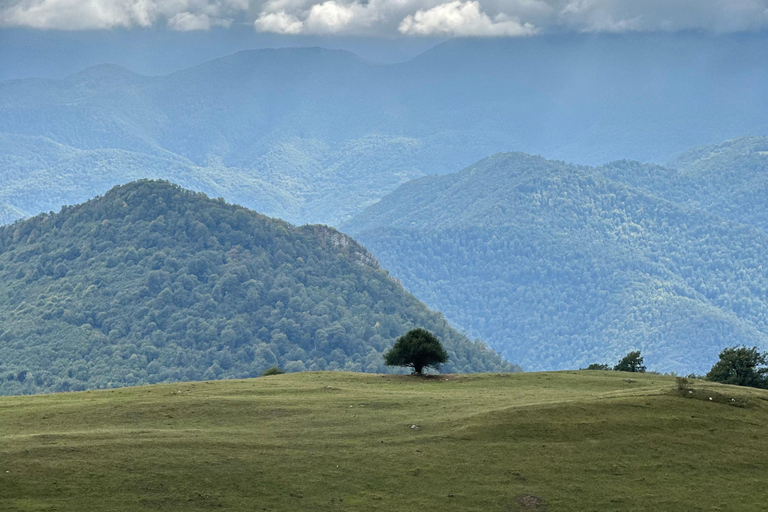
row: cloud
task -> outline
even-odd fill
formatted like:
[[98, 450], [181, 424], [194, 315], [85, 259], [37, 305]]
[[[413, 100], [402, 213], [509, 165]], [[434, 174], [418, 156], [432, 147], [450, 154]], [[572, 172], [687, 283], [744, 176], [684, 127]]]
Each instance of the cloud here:
[[350, 7], [339, 4], [332, 0], [329, 0], [321, 4], [313, 5], [305, 22], [306, 27], [308, 32], [317, 34], [324, 33], [334, 33], [342, 31], [352, 20], [355, 16], [354, 10]]
[[272, 32], [284, 34], [311, 34], [316, 35], [346, 33], [357, 34], [365, 34], [374, 22], [382, 19], [380, 12], [381, 7], [392, 3], [392, 0], [372, 0], [366, 3], [357, 2], [345, 3], [335, 0], [327, 0], [323, 2], [305, 6], [294, 0], [275, 0], [265, 5], [265, 11], [261, 13], [254, 23], [256, 30], [264, 32]]
[[599, 32], [658, 31], [671, 32], [689, 30], [700, 30], [716, 33], [742, 32], [760, 30], [768, 27], [768, 0], [645, 0], [641, 1], [625, 0], [564, 0], [557, 6], [558, 16], [550, 22], [572, 31], [589, 32]]
[[102, 29], [137, 26], [146, 27], [152, 25], [155, 19], [156, 10], [152, 0], [24, 0], [11, 5], [0, 12], [0, 25], [13, 26], [21, 26], [42, 29], [62, 29], [69, 30]]
[[[322, 3], [313, 5], [303, 14], [303, 19], [299, 19], [296, 15], [287, 13], [284, 9], [276, 12], [262, 12], [254, 23], [256, 30], [263, 32], [272, 32], [282, 34], [332, 34], [344, 31], [356, 16], [353, 7], [338, 3], [334, 0], [328, 0]], [[273, 7], [279, 6], [286, 2], [281, 2]], [[359, 3], [354, 5], [359, 8]]]
[[76, 30], [92, 30], [139, 27], [149, 27], [163, 21], [171, 30], [206, 30], [214, 26], [229, 26], [233, 21], [235, 15], [244, 13], [250, 6], [249, 0], [0, 0], [0, 26], [16, 26], [43, 29]]
[[213, 26], [222, 26], [226, 27], [230, 26], [233, 20], [211, 17], [204, 13], [198, 14], [187, 12], [181, 12], [168, 19], [167, 25], [171, 30], [182, 31], [209, 30]]
[[285, 12], [281, 11], [274, 13], [261, 13], [254, 23], [255, 30], [262, 32], [269, 32], [281, 34], [299, 34], [303, 32], [304, 28], [304, 23], [295, 17]]
[[402, 34], [423, 36], [430, 35], [475, 36], [510, 36], [517, 37], [537, 34], [539, 30], [530, 23], [521, 24], [519, 20], [510, 17], [504, 14], [498, 14], [492, 19], [482, 11], [478, 1], [468, 1], [462, 2], [457, 0], [426, 10], [418, 10], [415, 14], [407, 16], [399, 25], [398, 29]]
[[203, 30], [233, 24], [250, 24], [258, 31], [285, 34], [345, 34], [383, 36], [403, 35], [488, 36], [519, 36], [556, 32], [607, 32], [700, 30], [715, 33], [755, 31], [768, 28], [768, 0], [391, 0], [0, 0], [0, 26], [16, 26], [43, 29], [79, 30], [163, 26], [173, 30]]

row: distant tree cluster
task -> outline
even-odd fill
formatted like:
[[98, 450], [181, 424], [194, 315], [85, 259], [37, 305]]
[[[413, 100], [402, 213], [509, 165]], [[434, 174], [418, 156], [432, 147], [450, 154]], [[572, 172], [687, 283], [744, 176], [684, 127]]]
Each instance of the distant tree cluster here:
[[627, 372], [632, 372], [643, 373], [647, 370], [644, 364], [643, 365], [644, 359], [641, 355], [640, 351], [631, 351], [618, 362], [614, 367], [610, 367], [608, 364], [596, 363], [591, 364], [585, 369], [590, 370], [609, 370]]
[[719, 360], [706, 375], [706, 379], [714, 382], [759, 388], [768, 388], [768, 354], [760, 352], [756, 347], [736, 346], [722, 350], [719, 356]]
[[[757, 347], [735, 346], [725, 349], [720, 352], [718, 361], [705, 376], [707, 380], [720, 383], [759, 388], [768, 388], [768, 353], [760, 352]], [[588, 366], [586, 370], [609, 370], [629, 372], [645, 372], [646, 368], [639, 351], [631, 351], [612, 368], [606, 364], [593, 363]]]

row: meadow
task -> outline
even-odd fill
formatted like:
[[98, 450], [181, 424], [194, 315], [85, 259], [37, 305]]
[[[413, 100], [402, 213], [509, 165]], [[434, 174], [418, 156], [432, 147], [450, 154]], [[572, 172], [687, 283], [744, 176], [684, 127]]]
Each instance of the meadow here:
[[768, 470], [768, 392], [694, 380], [692, 390], [679, 390], [674, 377], [616, 372], [572, 371], [551, 373], [441, 375], [428, 378], [337, 372], [310, 372], [238, 380], [168, 384], [106, 390], [32, 396], [0, 397], [0, 511], [91, 511], [302, 510], [586, 511], [767, 510], [765, 487]]

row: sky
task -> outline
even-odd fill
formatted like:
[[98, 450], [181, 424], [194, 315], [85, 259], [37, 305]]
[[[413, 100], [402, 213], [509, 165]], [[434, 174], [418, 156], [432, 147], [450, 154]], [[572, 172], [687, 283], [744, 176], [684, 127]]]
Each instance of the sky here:
[[411, 0], [0, 0], [0, 27], [75, 31], [161, 28], [173, 31], [207, 31], [218, 28], [249, 27], [257, 33], [269, 34], [323, 36], [353, 36], [399, 38], [438, 37], [527, 37], [562, 32], [593, 33], [704, 31], [718, 34], [762, 31], [768, 24], [768, 0]]

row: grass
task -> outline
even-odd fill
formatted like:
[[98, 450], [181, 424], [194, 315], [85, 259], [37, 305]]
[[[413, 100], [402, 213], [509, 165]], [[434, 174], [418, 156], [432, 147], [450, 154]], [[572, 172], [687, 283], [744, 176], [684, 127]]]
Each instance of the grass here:
[[[522, 511], [529, 510], [625, 511], [766, 510], [764, 492], [768, 470], [768, 392], [694, 381], [693, 392], [679, 391], [673, 377], [583, 371], [579, 372], [444, 376], [432, 379], [345, 373], [311, 373], [279, 375], [249, 380], [189, 383], [27, 397], [0, 397], [0, 511], [185, 511], [208, 510]], [[720, 399], [708, 401], [710, 389]]]

